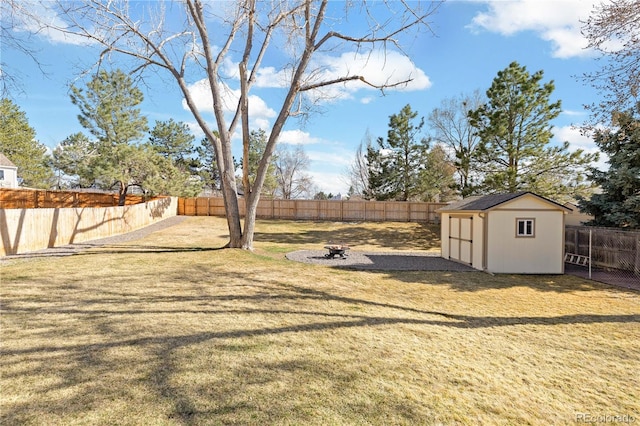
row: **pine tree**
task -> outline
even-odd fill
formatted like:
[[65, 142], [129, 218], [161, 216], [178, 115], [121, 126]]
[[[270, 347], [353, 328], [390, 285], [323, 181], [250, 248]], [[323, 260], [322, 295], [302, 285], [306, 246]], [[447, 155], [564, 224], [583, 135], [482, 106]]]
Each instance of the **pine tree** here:
[[169, 159], [175, 164], [179, 166], [185, 166], [189, 164], [192, 155], [195, 151], [193, 144], [195, 138], [185, 123], [179, 122], [170, 119], [167, 121], [156, 121], [155, 125], [149, 134], [149, 142], [156, 152]]
[[[148, 129], [146, 117], [142, 116], [138, 106], [143, 100], [143, 93], [134, 86], [131, 78], [120, 70], [109, 72], [102, 70], [87, 85], [86, 90], [71, 86], [71, 101], [80, 108], [79, 121], [97, 140], [97, 157], [94, 164], [100, 184], [107, 189], [117, 183], [119, 194], [119, 204], [123, 206], [129, 186], [140, 186], [141, 182], [135, 179], [135, 170], [140, 168], [133, 166], [142, 155], [142, 151], [133, 148], [132, 144], [139, 142]], [[136, 157], [129, 162], [128, 155]]]
[[593, 181], [601, 187], [602, 193], [593, 195], [590, 200], [582, 199], [579, 203], [581, 210], [594, 216], [594, 220], [589, 223], [591, 225], [640, 229], [640, 103], [635, 110], [614, 114], [614, 123], [617, 129], [596, 130], [594, 140], [601, 150], [609, 156], [609, 169], [603, 172], [592, 167], [590, 176]]
[[424, 167], [420, 173], [420, 198], [422, 201], [435, 202], [441, 202], [453, 199], [455, 194], [456, 182], [454, 178], [456, 171], [456, 167], [447, 157], [445, 149], [440, 145], [435, 145], [429, 152], [426, 157], [426, 161]]
[[147, 187], [158, 194], [188, 197], [196, 196], [202, 191], [204, 184], [203, 180], [198, 176], [200, 163], [193, 155], [196, 151], [193, 145], [195, 138], [185, 123], [175, 121], [171, 119], [167, 121], [156, 121], [155, 127], [151, 131], [148, 143], [154, 152], [162, 157], [163, 161], [155, 160], [162, 172], [159, 175], [159, 179], [153, 181], [153, 185]]
[[[248, 186], [253, 188], [258, 171], [259, 163], [264, 153], [268, 139], [266, 133], [263, 129], [259, 129], [250, 131], [250, 137], [248, 163], [249, 170], [248, 177], [249, 181]], [[276, 158], [273, 157], [268, 167], [264, 182], [262, 188], [262, 194], [264, 195], [273, 196], [278, 186], [275, 163]]]
[[377, 147], [367, 146], [367, 161], [369, 169], [369, 187], [366, 192], [366, 197], [370, 199], [407, 201], [418, 196], [420, 192], [420, 170], [424, 168], [428, 146], [428, 142], [424, 138], [417, 140], [424, 124], [423, 117], [416, 125], [412, 122], [418, 117], [418, 113], [411, 110], [411, 105], [406, 105], [399, 113], [391, 115], [389, 121], [389, 128], [386, 141], [382, 138], [377, 138]]
[[65, 174], [67, 178], [71, 180], [70, 185], [72, 187], [89, 188], [95, 184], [96, 178], [92, 163], [96, 158], [98, 154], [96, 144], [89, 140], [87, 136], [79, 132], [69, 136], [56, 147], [53, 151], [53, 163], [55, 168]]
[[197, 159], [198, 166], [197, 168], [198, 172], [197, 173], [201, 180], [205, 189], [211, 191], [219, 191], [220, 187], [221, 179], [217, 164], [215, 157], [215, 151], [213, 146], [208, 139], [202, 139], [200, 145], [196, 147]]
[[561, 101], [550, 102], [550, 98], [554, 88], [553, 82], [542, 83], [543, 70], [530, 74], [525, 67], [513, 61], [506, 69], [499, 71], [487, 93], [488, 103], [469, 113], [471, 125], [477, 129], [480, 142], [476, 150], [476, 164], [480, 167], [484, 177], [483, 186], [485, 192], [514, 192], [526, 190], [559, 200], [566, 199], [588, 190], [588, 185], [584, 184], [582, 178], [586, 172], [586, 167], [598, 156], [586, 154], [580, 149], [570, 153], [567, 141], [560, 146], [549, 146], [553, 134], [551, 121], [559, 115], [561, 108]]
[[53, 173], [50, 164], [50, 160], [46, 153], [46, 147], [35, 139], [35, 131], [29, 124], [25, 113], [9, 99], [3, 98], [0, 102], [0, 152], [15, 164], [19, 180], [23, 186], [48, 189], [52, 185]]

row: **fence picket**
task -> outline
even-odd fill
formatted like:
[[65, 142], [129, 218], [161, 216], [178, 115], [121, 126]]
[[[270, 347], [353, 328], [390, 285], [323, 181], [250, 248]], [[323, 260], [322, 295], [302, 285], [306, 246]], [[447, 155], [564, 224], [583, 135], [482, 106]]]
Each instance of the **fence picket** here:
[[[380, 201], [318, 200], [297, 200], [261, 199], [257, 208], [257, 217], [263, 219], [312, 220], [357, 221], [403, 221], [437, 223], [440, 218], [435, 210], [448, 204], [442, 203]], [[179, 214], [188, 216], [197, 215], [225, 216], [224, 204], [221, 197], [198, 197], [181, 199]], [[244, 204], [241, 203], [241, 214], [244, 215]]]

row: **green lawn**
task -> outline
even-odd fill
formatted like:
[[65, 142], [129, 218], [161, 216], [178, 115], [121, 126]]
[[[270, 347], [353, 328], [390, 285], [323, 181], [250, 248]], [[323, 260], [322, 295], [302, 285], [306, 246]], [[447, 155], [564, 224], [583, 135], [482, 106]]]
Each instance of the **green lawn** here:
[[422, 424], [573, 424], [581, 416], [631, 416], [640, 423], [640, 294], [569, 276], [523, 276], [476, 273], [348, 271], [287, 261], [284, 252], [308, 248], [320, 249], [328, 240], [348, 240], [354, 250], [436, 249], [439, 245], [435, 228], [411, 223], [348, 224], [308, 222], [258, 221], [255, 253], [218, 248], [226, 243], [226, 222], [221, 218], [191, 217], [181, 224], [130, 243], [108, 246], [73, 256], [2, 261], [0, 292], [0, 424], [86, 425], [279, 424], [355, 425]]

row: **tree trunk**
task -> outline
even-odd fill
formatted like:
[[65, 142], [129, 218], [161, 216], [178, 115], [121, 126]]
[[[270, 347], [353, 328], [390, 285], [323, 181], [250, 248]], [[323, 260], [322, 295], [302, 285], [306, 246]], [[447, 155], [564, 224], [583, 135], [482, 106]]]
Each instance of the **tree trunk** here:
[[119, 197], [118, 206], [125, 206], [126, 201], [126, 197], [128, 188], [123, 181], [119, 181]]
[[244, 232], [242, 240], [242, 249], [253, 250], [253, 243], [258, 202], [260, 198], [260, 192], [253, 192], [245, 196], [245, 207], [246, 211], [244, 223]]
[[237, 192], [233, 175], [229, 175], [232, 171], [226, 170], [222, 177], [222, 189], [226, 215], [229, 232], [229, 242], [227, 246], [230, 248], [241, 248], [242, 244], [243, 236], [240, 218], [240, 213]]

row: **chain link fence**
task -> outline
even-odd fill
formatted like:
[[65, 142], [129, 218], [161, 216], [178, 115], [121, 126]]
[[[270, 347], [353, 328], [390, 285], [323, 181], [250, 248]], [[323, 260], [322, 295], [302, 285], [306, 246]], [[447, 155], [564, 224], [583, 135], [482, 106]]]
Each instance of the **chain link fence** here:
[[640, 231], [633, 231], [611, 228], [580, 226], [565, 226], [565, 272], [606, 283], [640, 290]]

